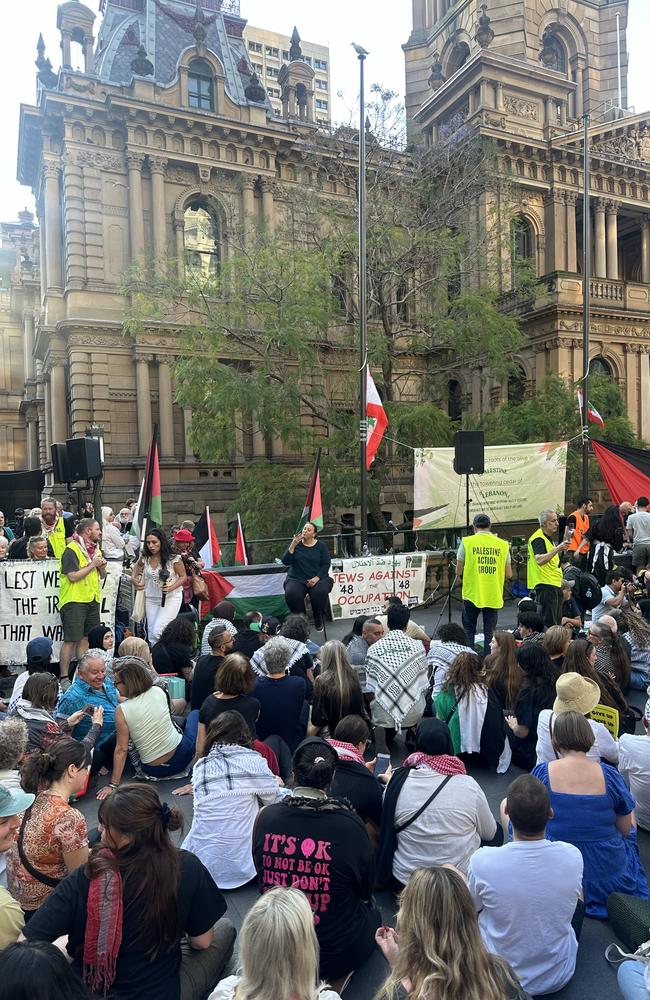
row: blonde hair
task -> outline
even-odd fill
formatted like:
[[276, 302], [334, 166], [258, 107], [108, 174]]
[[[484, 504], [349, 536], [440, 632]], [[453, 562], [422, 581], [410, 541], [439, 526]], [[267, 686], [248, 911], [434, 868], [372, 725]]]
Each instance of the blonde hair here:
[[461, 874], [452, 868], [439, 867], [415, 870], [401, 894], [397, 923], [399, 938], [399, 952], [389, 975], [378, 995], [376, 1000], [397, 1000], [402, 980], [410, 980], [413, 989], [409, 992], [409, 1000], [506, 1000], [509, 987], [516, 984], [507, 964], [501, 959], [487, 951], [480, 934], [476, 912], [469, 891]]
[[356, 670], [350, 663], [345, 645], [340, 640], [330, 640], [321, 646], [320, 655], [320, 672], [317, 682], [320, 691], [328, 690], [335, 696], [340, 718], [348, 714], [355, 695], [360, 702], [362, 698], [360, 684]]
[[550, 657], [559, 656], [565, 654], [571, 640], [568, 630], [563, 626], [555, 625], [548, 628], [542, 641], [542, 646]]
[[275, 887], [258, 899], [245, 918], [239, 936], [239, 980], [236, 1000], [316, 1000], [322, 984], [318, 981], [319, 948], [315, 932], [311, 908], [304, 894], [296, 889]]
[[147, 642], [142, 638], [132, 636], [124, 639], [119, 646], [118, 653], [118, 657], [138, 657], [143, 660], [150, 668], [152, 665], [152, 658], [150, 648]]

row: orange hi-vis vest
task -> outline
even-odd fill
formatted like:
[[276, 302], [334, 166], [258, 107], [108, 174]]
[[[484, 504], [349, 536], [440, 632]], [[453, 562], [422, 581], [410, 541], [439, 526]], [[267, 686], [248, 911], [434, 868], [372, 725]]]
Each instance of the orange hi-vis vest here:
[[[568, 547], [569, 551], [576, 551], [582, 542], [585, 534], [588, 530], [590, 525], [590, 520], [588, 515], [581, 515], [578, 511], [574, 511], [570, 516], [575, 517], [576, 521], [576, 525], [575, 530]], [[584, 551], [588, 551], [589, 543], [587, 543], [587, 547]]]

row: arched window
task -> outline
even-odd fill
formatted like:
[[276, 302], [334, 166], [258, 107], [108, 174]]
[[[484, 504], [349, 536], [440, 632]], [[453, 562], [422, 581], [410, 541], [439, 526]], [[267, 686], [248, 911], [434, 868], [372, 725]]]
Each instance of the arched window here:
[[465, 42], [459, 42], [454, 47], [448, 63], [446, 76], [448, 78], [456, 72], [468, 61], [470, 54], [469, 45]]
[[216, 276], [219, 270], [220, 254], [219, 225], [215, 213], [202, 201], [196, 200], [187, 207], [184, 214], [184, 239], [186, 266], [201, 271], [205, 276], [212, 277]]
[[456, 380], [449, 380], [447, 388], [447, 411], [449, 419], [453, 421], [460, 421], [462, 418], [462, 391], [460, 383]]
[[534, 268], [535, 258], [534, 233], [531, 225], [523, 216], [519, 216], [511, 222], [511, 251], [512, 273], [512, 287], [515, 288], [520, 285], [525, 272], [529, 272]]
[[525, 396], [526, 382], [525, 372], [520, 367], [509, 375], [507, 387], [507, 402], [516, 404], [522, 402]]
[[556, 34], [549, 28], [544, 33], [542, 44], [541, 61], [546, 68], [551, 69], [566, 75], [568, 66], [567, 53], [564, 44]]
[[215, 111], [213, 71], [209, 64], [204, 59], [195, 59], [190, 62], [188, 69], [188, 93], [189, 107], [211, 111]]
[[612, 379], [613, 375], [612, 367], [606, 359], [600, 356], [591, 359], [589, 369], [590, 374], [599, 374], [609, 379]]

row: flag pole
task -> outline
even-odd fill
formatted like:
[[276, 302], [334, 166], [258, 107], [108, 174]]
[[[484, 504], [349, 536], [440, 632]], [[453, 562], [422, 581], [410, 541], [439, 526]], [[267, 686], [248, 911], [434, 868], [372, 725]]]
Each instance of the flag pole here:
[[589, 493], [589, 457], [590, 443], [588, 417], [589, 402], [590, 334], [590, 290], [591, 242], [590, 182], [589, 127], [590, 119], [586, 109], [583, 118], [584, 133], [583, 138], [583, 169], [584, 179], [583, 202], [583, 324], [582, 332], [583, 368], [582, 388], [583, 400], [581, 417], [582, 421], [582, 492], [586, 497]]
[[366, 242], [366, 157], [365, 134], [365, 88], [364, 69], [365, 59], [368, 53], [360, 46], [355, 46], [359, 61], [360, 81], [359, 158], [358, 201], [359, 245], [359, 280], [360, 384], [360, 449], [359, 453], [360, 469], [360, 539], [362, 555], [367, 551], [367, 479], [366, 456], [368, 426], [366, 413], [367, 393], [367, 265]]

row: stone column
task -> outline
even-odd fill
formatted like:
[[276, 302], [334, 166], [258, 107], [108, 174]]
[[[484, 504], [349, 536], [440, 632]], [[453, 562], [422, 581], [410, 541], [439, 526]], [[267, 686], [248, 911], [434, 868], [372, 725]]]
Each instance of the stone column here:
[[490, 82], [483, 78], [480, 82], [480, 107], [485, 108], [491, 107], [493, 106], [489, 99]]
[[495, 84], [496, 92], [496, 111], [504, 111], [504, 90], [503, 83], [497, 80]]
[[33, 379], [34, 375], [33, 341], [34, 339], [34, 318], [33, 313], [27, 311], [24, 316], [24, 342], [23, 346], [24, 352], [24, 371], [26, 380]]
[[51, 434], [53, 443], [65, 442], [68, 436], [68, 422], [65, 380], [65, 370], [61, 360], [55, 359], [52, 364], [50, 375]]
[[567, 271], [573, 273], [577, 273], [577, 240], [576, 217], [576, 193], [571, 191], [565, 191], [566, 211], [567, 254], [566, 267]]
[[272, 233], [275, 225], [274, 195], [273, 188], [273, 181], [266, 179], [262, 179], [261, 183], [262, 197], [262, 211], [264, 223]]
[[244, 240], [249, 243], [252, 239], [252, 233], [256, 222], [255, 215], [255, 199], [254, 195], [255, 179], [248, 177], [244, 177], [242, 184], [242, 213]]
[[413, 31], [422, 31], [426, 26], [426, 0], [412, 0], [412, 11]]
[[604, 200], [599, 198], [594, 203], [595, 222], [594, 227], [594, 238], [595, 252], [594, 256], [595, 268], [595, 277], [603, 278], [607, 277], [606, 235], [605, 214], [605, 208], [606, 204]]
[[190, 433], [192, 418], [192, 409], [187, 406], [182, 407], [183, 423], [184, 457], [184, 462], [194, 462], [195, 460], [194, 451], [190, 439]]
[[64, 29], [61, 33], [62, 64], [62, 68], [67, 69], [71, 69], [71, 48], [72, 34], [70, 30]]
[[178, 278], [182, 282], [185, 276], [185, 259], [184, 236], [184, 220], [174, 219], [174, 226], [177, 269]]
[[149, 156], [152, 188], [153, 230], [153, 243], [154, 253], [157, 260], [157, 267], [160, 271], [164, 271], [163, 259], [167, 249], [165, 199], [165, 169], [168, 161], [165, 157]]
[[566, 126], [567, 120], [567, 104], [566, 100], [559, 101], [560, 113], [560, 123], [562, 126]]
[[45, 162], [43, 167], [44, 183], [44, 201], [47, 283], [48, 289], [62, 289], [63, 284], [62, 275], [62, 257], [63, 249], [62, 244], [61, 203], [59, 185], [59, 165], [53, 162]]
[[30, 412], [27, 416], [27, 460], [28, 470], [33, 471], [38, 469], [40, 464], [39, 459], [38, 436], [38, 423], [36, 413]]
[[617, 202], [612, 201], [608, 201], [606, 207], [606, 235], [607, 279], [618, 280], [619, 276], [618, 257], [618, 242], [617, 219], [619, 206]]
[[151, 400], [149, 369], [149, 358], [145, 356], [136, 356], [136, 393], [139, 455], [146, 455], [149, 447], [152, 431]]
[[547, 192], [544, 199], [545, 209], [547, 240], [547, 249], [552, 259], [546, 261], [547, 270], [556, 271], [566, 271], [566, 204], [563, 191], [552, 190]]
[[85, 72], [87, 74], [91, 74], [93, 70], [94, 56], [94, 38], [90, 35], [84, 36], [83, 48]]
[[173, 407], [172, 383], [170, 366], [167, 359], [158, 361], [159, 407], [161, 458], [174, 458]]
[[650, 284], [650, 216], [644, 215], [641, 221], [641, 280], [643, 283]]
[[75, 163], [69, 162], [65, 164], [63, 180], [63, 196], [65, 231], [66, 277], [66, 286], [78, 289], [83, 288], [86, 280], [86, 244], [84, 210], [84, 190], [82, 168]]
[[575, 68], [576, 74], [575, 107], [575, 117], [580, 118], [584, 112], [584, 67], [581, 59], [577, 59]]
[[128, 152], [126, 156], [129, 180], [129, 229], [131, 249], [131, 263], [135, 262], [144, 250], [144, 227], [142, 185], [142, 167], [144, 159], [144, 155], [140, 153]]
[[545, 126], [548, 128], [557, 124], [557, 115], [554, 102], [552, 98], [546, 96], [545, 101]]
[[648, 356], [650, 348], [647, 344], [639, 345], [639, 369], [640, 399], [640, 426], [638, 429], [639, 436], [646, 440], [650, 439], [650, 366]]
[[625, 364], [626, 396], [626, 412], [637, 433], [641, 433], [638, 395], [637, 390], [637, 374], [639, 359], [639, 355], [642, 362], [646, 355], [640, 354], [640, 345], [633, 343], [624, 344]]

